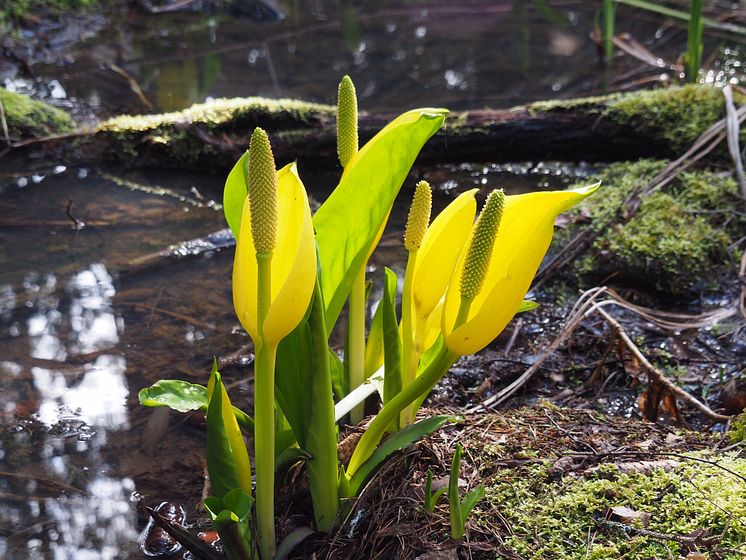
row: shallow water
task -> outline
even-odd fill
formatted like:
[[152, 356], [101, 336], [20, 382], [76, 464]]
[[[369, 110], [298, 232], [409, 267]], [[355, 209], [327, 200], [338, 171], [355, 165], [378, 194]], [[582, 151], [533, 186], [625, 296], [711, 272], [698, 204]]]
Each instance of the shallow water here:
[[[561, 0], [515, 0], [451, 2], [446, 0], [366, 2], [279, 1], [280, 20], [254, 13], [175, 13], [145, 14], [136, 8], [113, 10], [62, 26], [47, 24], [37, 38], [10, 40], [10, 50], [27, 63], [31, 74], [15, 63], [0, 64], [0, 83], [13, 90], [33, 91], [55, 103], [73, 108], [81, 117], [93, 120], [104, 114], [177, 110], [209, 97], [266, 96], [333, 102], [339, 77], [348, 72], [356, 82], [362, 108], [369, 111], [396, 110], [417, 105], [445, 106], [453, 110], [489, 107], [508, 107], [531, 100], [584, 95], [676, 78], [676, 72], [668, 68], [686, 47], [686, 32], [681, 23], [622, 6], [618, 8], [616, 32], [629, 34], [660, 59], [658, 68], [629, 56], [618, 56], [611, 68], [605, 69], [589, 36], [599, 8], [596, 3]], [[706, 81], [721, 83], [741, 81], [743, 56], [733, 37], [724, 38], [708, 31], [705, 40]]]

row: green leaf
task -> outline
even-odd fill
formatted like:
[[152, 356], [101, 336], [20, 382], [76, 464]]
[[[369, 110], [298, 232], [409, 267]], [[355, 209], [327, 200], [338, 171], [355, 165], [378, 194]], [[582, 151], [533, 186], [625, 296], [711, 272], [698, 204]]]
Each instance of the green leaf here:
[[358, 494], [369, 477], [385, 459], [395, 452], [405, 448], [424, 437], [431, 434], [447, 423], [455, 420], [454, 416], [440, 415], [427, 418], [411, 424], [389, 436], [386, 440], [382, 442], [349, 480], [349, 496], [354, 496]]
[[462, 446], [457, 444], [455, 452], [453, 456], [448, 489], [450, 522], [451, 526], [451, 535], [453, 539], [459, 539], [464, 536], [465, 528], [465, 523], [461, 503], [458, 484], [460, 472], [460, 465], [462, 453]]
[[369, 256], [391, 210], [393, 203], [417, 156], [423, 145], [443, 124], [447, 111], [443, 109], [418, 109], [402, 114], [375, 135], [348, 163], [338, 186], [316, 213], [313, 219], [317, 237], [323, 282], [322, 287], [326, 310], [327, 331], [331, 332], [352, 286], [352, 282]]
[[248, 149], [236, 163], [227, 177], [223, 194], [223, 209], [226, 220], [235, 238], [238, 239], [244, 202], [247, 195], [247, 179]]
[[539, 307], [539, 305], [537, 302], [530, 300], [524, 300], [515, 314], [519, 313], [531, 311]]
[[365, 375], [366, 379], [383, 365], [384, 360], [383, 331], [382, 323], [383, 315], [383, 306], [381, 301], [376, 308], [371, 323], [366, 343], [365, 356]]
[[[168, 407], [179, 412], [188, 412], [198, 410], [207, 411], [208, 404], [207, 399], [207, 389], [204, 385], [194, 384], [179, 380], [159, 380], [151, 386], [141, 390], [138, 396], [141, 405], [149, 407]], [[254, 423], [251, 417], [237, 407], [233, 407], [237, 422], [249, 435], [253, 435]]]
[[280, 543], [274, 556], [273, 560], [284, 560], [292, 551], [296, 547], [305, 539], [315, 533], [310, 527], [302, 526], [304, 527], [299, 527], [290, 532]]
[[160, 380], [151, 386], [141, 390], [138, 395], [140, 404], [149, 407], [161, 407], [165, 406], [182, 413], [197, 410], [207, 410], [207, 387], [178, 380]]
[[345, 374], [345, 369], [342, 361], [335, 351], [330, 348], [329, 350], [330, 370], [334, 393], [338, 399], [342, 399], [349, 392], [347, 389], [347, 378]]
[[465, 522], [472, 509], [477, 505], [477, 503], [485, 497], [486, 492], [484, 487], [480, 485], [467, 493], [461, 505], [462, 512], [462, 516]]
[[[383, 309], [382, 320], [382, 333], [384, 345], [384, 386], [383, 403], [385, 404], [400, 392], [402, 387], [402, 343], [396, 311], [396, 299], [398, 280], [396, 273], [388, 268], [385, 268], [384, 294], [380, 305]], [[393, 429], [399, 428], [397, 422]]]
[[204, 504], [211, 518], [213, 525], [218, 532], [228, 560], [243, 560], [253, 557], [253, 541], [249, 521], [254, 499], [238, 487], [225, 495], [222, 499], [213, 495], [205, 499]]
[[248, 456], [243, 437], [233, 414], [229, 412], [230, 402], [219, 374], [214, 364], [208, 390], [211, 394], [208, 407], [207, 422], [207, 463], [213, 494], [221, 498], [235, 488], [243, 488], [247, 493], [251, 493], [251, 470]]
[[424, 508], [426, 512], [433, 513], [440, 497], [448, 490], [447, 485], [439, 489], [433, 494], [432, 490], [433, 472], [428, 468], [427, 474], [427, 478], [424, 490]]
[[308, 387], [309, 366], [312, 359], [312, 351], [311, 332], [306, 318], [288, 336], [283, 339], [278, 347], [276, 358], [276, 370], [275, 385], [277, 402], [291, 427], [300, 447], [305, 449], [305, 440], [310, 412], [310, 404], [309, 395], [306, 391]]

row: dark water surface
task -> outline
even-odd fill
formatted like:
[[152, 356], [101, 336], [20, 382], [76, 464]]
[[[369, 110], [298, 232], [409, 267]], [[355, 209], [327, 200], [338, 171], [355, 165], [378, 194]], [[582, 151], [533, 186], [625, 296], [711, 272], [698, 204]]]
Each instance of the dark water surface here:
[[[178, 259], [157, 254], [172, 244], [210, 234], [225, 227], [220, 207], [221, 177], [63, 167], [51, 162], [45, 174], [0, 174], [0, 539], [0, 558], [106, 559], [139, 557], [135, 538], [145, 523], [130, 498], [137, 491], [155, 504], [164, 498], [186, 504], [192, 521], [204, 480], [203, 431], [176, 414], [156, 414], [137, 405], [137, 391], [163, 377], [205, 382], [213, 355], [228, 356], [247, 343], [233, 314], [230, 291], [231, 248]], [[403, 110], [415, 105], [443, 105], [453, 109], [510, 105], [534, 99], [594, 92], [652, 75], [650, 67], [633, 60], [620, 61], [613, 74], [603, 73], [588, 35], [595, 17], [596, 3], [528, 1], [464, 2], [280, 2], [284, 20], [257, 21], [256, 16], [188, 13], [147, 15], [130, 10], [86, 18], [68, 28], [51, 29], [29, 52], [33, 77], [11, 65], [0, 66], [0, 78], [11, 90], [32, 91], [89, 118], [120, 112], [149, 110], [111, 65], [121, 68], [136, 81], [154, 110], [176, 110], [211, 96], [267, 95], [332, 102], [339, 76], [349, 72], [355, 80], [364, 110]], [[511, 192], [564, 186], [588, 176], [590, 169], [549, 163], [485, 164], [416, 169], [408, 180], [371, 268], [377, 278], [384, 263], [402, 271], [401, 231], [411, 190], [417, 178], [427, 178], [436, 187], [436, 208], [470, 187], [504, 187]], [[648, 16], [620, 18], [620, 31], [629, 31], [662, 56], [675, 58], [684, 42], [681, 28]], [[713, 82], [740, 78], [740, 52], [713, 39], [708, 44]], [[249, 367], [226, 367], [225, 371], [236, 404], [247, 406], [250, 399]], [[321, 201], [337, 181], [337, 170], [305, 178], [312, 198]]]
[[[349, 72], [357, 86], [362, 109], [395, 111], [416, 105], [445, 106], [453, 110], [488, 107], [508, 107], [531, 100], [584, 95], [676, 78], [677, 72], [667, 68], [686, 48], [686, 32], [680, 22], [622, 6], [618, 7], [616, 33], [628, 33], [659, 58], [659, 68], [627, 56], [618, 56], [608, 71], [600, 64], [597, 49], [590, 37], [600, 4], [566, 0], [466, 0], [460, 3], [446, 0], [333, 2], [321, 0], [280, 1], [275, 8], [260, 10], [261, 0], [239, 0], [246, 9], [232, 13], [147, 13], [132, 7], [89, 16], [65, 25], [48, 25], [34, 38], [9, 40], [10, 50], [26, 61], [32, 74], [15, 64], [0, 65], [0, 82], [10, 89], [32, 91], [56, 103], [73, 107], [80, 116], [90, 118], [115, 113], [177, 110], [210, 97], [260, 96], [297, 98], [333, 103], [339, 76]], [[742, 48], [708, 30], [705, 40], [705, 81], [721, 83], [742, 80]], [[142, 91], [142, 98], [135, 93], [129, 79]]]

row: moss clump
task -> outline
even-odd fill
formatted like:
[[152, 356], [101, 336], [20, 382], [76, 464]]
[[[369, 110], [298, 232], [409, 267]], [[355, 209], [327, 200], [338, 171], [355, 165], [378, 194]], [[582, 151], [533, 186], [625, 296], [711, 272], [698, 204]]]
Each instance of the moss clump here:
[[746, 442], [746, 413], [742, 413], [734, 418], [731, 422], [729, 431], [728, 432], [729, 439], [732, 444], [742, 443]]
[[[687, 453], [691, 457], [712, 461], [717, 461], [718, 465], [692, 461], [671, 462], [670, 471], [659, 468], [647, 473], [623, 474], [613, 465], [603, 465], [590, 476], [564, 477], [559, 481], [550, 477], [547, 466], [532, 466], [509, 470], [509, 480], [503, 480], [499, 472], [488, 485], [486, 502], [480, 505], [480, 512], [499, 511], [505, 525], [511, 529], [504, 542], [504, 547], [522, 558], [566, 560], [589, 557], [598, 560], [625, 558], [629, 559], [668, 558], [685, 556], [687, 552], [673, 540], [657, 539], [615, 530], [599, 531], [594, 520], [597, 515], [603, 517], [610, 507], [625, 506], [637, 512], [650, 513], [649, 522], [644, 528], [659, 533], [686, 536], [705, 529], [711, 535], [719, 535], [723, 538], [715, 547], [721, 550], [741, 547], [746, 540], [746, 494], [743, 490], [744, 482], [724, 469], [746, 476], [746, 461], [734, 455], [716, 455], [708, 451]], [[477, 516], [474, 523], [494, 523], [485, 516]], [[742, 554], [732, 553], [716, 557], [723, 558], [741, 558]], [[632, 527], [642, 528], [637, 521]]]
[[162, 131], [186, 124], [202, 124], [211, 129], [222, 128], [239, 129], [246, 121], [263, 120], [274, 120], [279, 124], [285, 123], [297, 126], [315, 119], [324, 118], [335, 118], [335, 107], [289, 99], [276, 100], [258, 97], [248, 98], [223, 98], [195, 105], [181, 111], [151, 115], [121, 116], [110, 119], [100, 124], [97, 130], [115, 133], [128, 133]]
[[[693, 84], [685, 86], [665, 88], [604, 96], [575, 99], [540, 102], [529, 105], [527, 109], [532, 115], [547, 112], [584, 111], [621, 125], [629, 126], [642, 133], [656, 143], [661, 142], [668, 147], [672, 155], [678, 155], [690, 147], [699, 135], [725, 116], [724, 96], [721, 89], [704, 85]], [[736, 103], [744, 102], [744, 95], [737, 94]]]
[[18, 22], [31, 13], [37, 13], [42, 10], [48, 11], [54, 13], [74, 12], [86, 9], [90, 9], [105, 4], [107, 0], [6, 0], [0, 8], [0, 30], [5, 29], [12, 29]]
[[[722, 90], [714, 87], [693, 84], [680, 87], [643, 91], [621, 97], [611, 105], [605, 113], [606, 117], [622, 124], [630, 125], [649, 134], [653, 137], [665, 140], [675, 152], [683, 152], [707, 129], [725, 116], [725, 105]], [[736, 102], [742, 102], [744, 97], [740, 94]]]
[[34, 100], [25, 95], [14, 93], [0, 87], [0, 103], [2, 103], [11, 139], [16, 140], [24, 138], [32, 138], [72, 132], [77, 128], [72, 119], [66, 112], [42, 102]]
[[218, 99], [193, 106], [181, 111], [159, 114], [115, 117], [100, 124], [95, 131], [95, 137], [111, 140], [117, 149], [110, 152], [111, 157], [125, 163], [138, 157], [160, 163], [167, 161], [174, 165], [208, 160], [219, 155], [220, 150], [199, 135], [204, 132], [218, 142], [226, 141], [236, 143], [240, 147], [247, 147], [249, 134], [256, 126], [281, 134], [291, 129], [295, 132], [302, 132], [305, 125], [310, 130], [318, 130], [318, 124], [335, 118], [336, 109], [331, 106], [286, 99], [275, 100], [257, 97]]
[[639, 209], [628, 221], [621, 218], [623, 203], [634, 190], [645, 186], [668, 163], [664, 161], [643, 160], [635, 163], [614, 164], [601, 173], [602, 195], [589, 198], [584, 205], [592, 219], [592, 227], [597, 235], [591, 253], [577, 263], [577, 272], [597, 276], [615, 273], [632, 280], [650, 282], [658, 289], [667, 292], [681, 292], [713, 283], [729, 259], [728, 249], [743, 234], [746, 220], [739, 212], [741, 205], [736, 182], [731, 178], [705, 171], [682, 172], [673, 182], [643, 199]]

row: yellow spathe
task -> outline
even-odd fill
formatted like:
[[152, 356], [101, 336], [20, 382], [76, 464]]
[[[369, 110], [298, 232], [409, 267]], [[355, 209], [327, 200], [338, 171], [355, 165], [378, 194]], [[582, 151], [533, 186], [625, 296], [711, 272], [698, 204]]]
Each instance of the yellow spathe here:
[[233, 273], [233, 295], [234, 307], [240, 322], [252, 338], [256, 346], [260, 344], [276, 345], [298, 325], [307, 311], [312, 295], [316, 274], [316, 254], [313, 228], [307, 195], [294, 162], [278, 171], [278, 207], [277, 244], [272, 252], [271, 267], [271, 301], [261, 336], [257, 323], [258, 264], [250, 227], [251, 211], [248, 196], [244, 203], [240, 230], [237, 242]]
[[462, 251], [452, 275], [444, 303], [441, 326], [447, 348], [456, 354], [465, 355], [478, 352], [499, 335], [519, 309], [551, 241], [556, 216], [573, 206], [598, 189], [597, 185], [565, 191], [536, 192], [506, 197], [504, 212], [492, 252], [489, 265], [481, 291], [473, 298], [468, 316], [462, 325], [454, 330], [454, 326], [461, 303], [459, 283], [467, 251]]
[[459, 195], [436, 217], [427, 229], [418, 252], [418, 256], [414, 272], [412, 290], [413, 294], [415, 342], [418, 352], [422, 353], [438, 335], [440, 328], [439, 322], [434, 326], [429, 319], [446, 292], [459, 256], [469, 238], [476, 213], [475, 195], [478, 189], [473, 189]]

